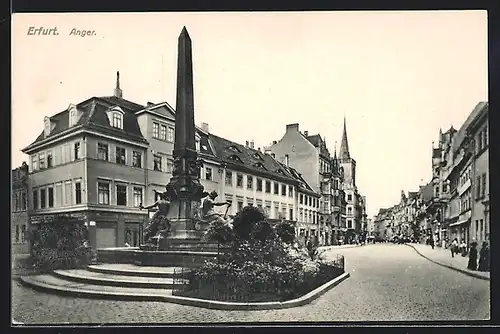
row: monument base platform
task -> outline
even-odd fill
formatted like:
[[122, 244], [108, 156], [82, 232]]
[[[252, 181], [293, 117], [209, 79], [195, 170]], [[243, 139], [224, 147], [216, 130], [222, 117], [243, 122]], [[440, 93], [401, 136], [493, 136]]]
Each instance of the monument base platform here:
[[206, 260], [214, 259], [218, 255], [217, 248], [210, 251], [208, 249], [202, 250], [184, 250], [180, 249], [166, 250], [142, 250], [138, 248], [129, 248], [117, 248], [99, 249], [97, 250], [99, 263], [116, 263], [133, 264], [141, 266], [183, 267], [186, 268], [194, 268], [202, 266]]

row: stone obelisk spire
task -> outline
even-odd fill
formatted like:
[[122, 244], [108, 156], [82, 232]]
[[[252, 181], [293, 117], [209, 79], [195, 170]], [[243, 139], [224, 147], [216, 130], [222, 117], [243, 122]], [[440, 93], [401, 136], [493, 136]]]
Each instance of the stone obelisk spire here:
[[198, 157], [195, 145], [195, 134], [194, 111], [192, 55], [191, 39], [185, 27], [184, 27], [178, 39], [178, 60], [177, 83], [177, 92], [175, 122], [175, 136], [173, 156], [174, 160], [174, 167], [171, 180], [166, 187], [171, 199], [171, 207], [169, 213], [169, 218], [172, 224], [172, 239], [194, 239], [194, 209], [198, 207], [203, 191], [203, 187], [200, 183], [199, 175], [200, 167], [198, 163]]

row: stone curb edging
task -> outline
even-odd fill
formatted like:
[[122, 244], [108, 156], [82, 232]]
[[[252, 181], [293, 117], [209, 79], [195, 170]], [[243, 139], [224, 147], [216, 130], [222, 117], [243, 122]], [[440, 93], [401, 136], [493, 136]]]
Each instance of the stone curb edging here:
[[340, 246], [322, 246], [318, 247], [318, 249], [326, 251], [338, 249], [345, 249], [349, 248], [360, 247], [364, 245], [342, 245]]
[[200, 299], [187, 297], [160, 295], [130, 294], [123, 294], [111, 292], [83, 290], [68, 288], [64, 288], [35, 281], [28, 277], [19, 277], [20, 283], [35, 289], [55, 292], [56, 291], [62, 294], [76, 295], [80, 297], [118, 299], [123, 300], [146, 301], [156, 301], [169, 302], [189, 306], [212, 309], [223, 310], [261, 310], [282, 309], [296, 307], [306, 305], [322, 295], [349, 277], [349, 273], [346, 272], [341, 275], [299, 298], [282, 302], [241, 303], [214, 301]]
[[472, 277], [484, 280], [490, 281], [490, 278], [484, 276], [476, 273], [472, 272], [459, 268], [436, 261], [424, 255], [420, 252], [417, 249], [417, 248], [410, 244], [405, 243], [406, 246], [410, 247], [415, 250], [415, 252], [421, 256], [429, 261], [441, 266], [448, 268]]

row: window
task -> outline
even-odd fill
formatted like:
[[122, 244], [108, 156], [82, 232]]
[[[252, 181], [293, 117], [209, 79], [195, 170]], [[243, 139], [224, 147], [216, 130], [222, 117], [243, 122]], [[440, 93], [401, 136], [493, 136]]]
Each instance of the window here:
[[159, 124], [157, 123], [153, 123], [153, 138], [159, 138]]
[[54, 191], [53, 187], [49, 187], [47, 191], [48, 193], [48, 207], [50, 208], [54, 207]]
[[485, 172], [482, 176], [481, 189], [481, 197], [485, 197], [486, 191], [486, 174]]
[[126, 153], [125, 149], [120, 147], [116, 147], [115, 151], [116, 155], [116, 163], [118, 164], [125, 165], [126, 161]]
[[225, 184], [231, 186], [232, 184], [232, 172], [230, 171], [226, 171], [225, 178]]
[[76, 204], [81, 204], [82, 200], [81, 187], [81, 182], [79, 181], [75, 183], [75, 200]]
[[166, 172], [168, 173], [172, 173], [173, 171], [173, 160], [169, 159], [166, 159]]
[[334, 180], [334, 188], [336, 191], [339, 187], [339, 183], [338, 180]]
[[350, 220], [347, 220], [347, 228], [351, 229], [352, 227], [352, 220], [348, 219]]
[[312, 197], [308, 197], [308, 202], [309, 206], [312, 206]]
[[38, 157], [36, 154], [31, 157], [32, 169], [32, 171], [34, 171], [38, 170]]
[[486, 126], [483, 131], [483, 148], [486, 148], [488, 145], [488, 129]]
[[271, 191], [271, 183], [270, 181], [266, 181], [265, 184], [265, 191], [266, 193], [270, 193]]
[[352, 214], [352, 207], [349, 207], [347, 208], [348, 214]]
[[165, 125], [161, 125], [161, 128], [160, 139], [165, 140], [166, 140], [167, 136], [167, 127]]
[[46, 208], [46, 189], [40, 189], [40, 208]]
[[293, 220], [293, 209], [289, 209], [289, 220]]
[[70, 182], [66, 182], [65, 185], [65, 205], [71, 205], [72, 203], [72, 183]]
[[195, 143], [195, 147], [196, 151], [198, 151], [199, 153], [200, 149], [200, 140], [198, 139], [196, 139]]
[[109, 183], [102, 182], [98, 182], [98, 203], [101, 204], [105, 204], [109, 205]]
[[134, 206], [138, 208], [143, 201], [143, 195], [142, 188], [140, 187], [134, 187], [133, 190], [134, 202]]
[[348, 201], [352, 201], [352, 195], [350, 194], [348, 194], [347, 199]]
[[23, 192], [21, 194], [21, 208], [22, 210], [26, 210], [27, 208], [26, 194], [27, 193]]
[[481, 176], [478, 176], [476, 180], [476, 189], [475, 187], [476, 193], [476, 199], [480, 199], [481, 197], [481, 180], [482, 180]]
[[243, 187], [243, 175], [241, 174], [237, 174], [237, 187]]
[[133, 156], [133, 160], [132, 163], [133, 167], [141, 168], [142, 166], [142, 154], [140, 152], [134, 151], [133, 150], [132, 158]]
[[247, 189], [252, 189], [253, 187], [253, 177], [249, 175], [247, 175]]
[[40, 169], [44, 169], [45, 167], [45, 153], [39, 153], [39, 163]]
[[60, 207], [63, 206], [63, 191], [62, 184], [56, 184], [55, 187], [56, 206], [56, 207]]
[[263, 180], [258, 178], [257, 181], [257, 188], [256, 190], [260, 192], [263, 190]]
[[15, 238], [15, 242], [18, 243], [19, 241], [19, 233], [20, 235], [19, 230], [19, 225], [16, 225]]
[[440, 192], [439, 190], [439, 186], [438, 186], [436, 187], [435, 188], [435, 196], [438, 197]]
[[21, 228], [21, 242], [23, 243], [25, 242], [26, 234], [26, 225], [22, 225]]
[[33, 190], [32, 194], [33, 200], [33, 209], [38, 209], [39, 205], [38, 207], [38, 190]]
[[273, 193], [276, 195], [280, 194], [279, 193], [279, 184], [277, 182], [273, 182]]
[[119, 113], [114, 112], [112, 116], [112, 125], [113, 127], [122, 129], [122, 115]]
[[212, 176], [213, 178], [212, 172], [212, 168], [206, 167], [205, 170], [205, 179], [211, 181], [212, 181]]
[[161, 156], [155, 154], [153, 157], [153, 169], [156, 171], [162, 171], [162, 161]]
[[[71, 147], [69, 143], [66, 143], [63, 147], [63, 162], [66, 163], [70, 162], [72, 160], [70, 159], [71, 151], [70, 153]], [[107, 151], [107, 148], [106, 149]]]
[[282, 196], [286, 196], [286, 185], [282, 185], [281, 188], [281, 194]]
[[289, 197], [293, 197], [293, 186], [289, 185], [288, 188], [288, 193]]
[[47, 168], [49, 168], [53, 167], [53, 156], [51, 151], [48, 151], [47, 154]]
[[98, 143], [98, 146], [97, 159], [107, 161], [109, 160], [108, 153], [108, 145], [103, 143]]
[[300, 194], [299, 197], [299, 203], [302, 204], [303, 204], [303, 194]]
[[80, 142], [75, 142], [74, 145], [74, 159], [77, 160], [80, 158]]
[[167, 130], [167, 141], [170, 142], [174, 142], [174, 138], [175, 134], [174, 129], [173, 127], [168, 127]]
[[237, 208], [238, 212], [242, 211], [243, 207], [243, 201], [238, 201], [237, 204]]

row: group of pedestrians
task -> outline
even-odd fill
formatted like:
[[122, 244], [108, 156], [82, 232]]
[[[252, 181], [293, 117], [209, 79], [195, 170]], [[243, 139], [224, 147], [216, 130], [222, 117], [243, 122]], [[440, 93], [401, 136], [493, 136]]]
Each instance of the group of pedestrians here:
[[482, 243], [482, 246], [479, 252], [479, 260], [478, 258], [477, 241], [472, 241], [470, 249], [467, 253], [467, 247], [464, 241], [458, 242], [459, 241], [455, 238], [450, 245], [450, 249], [453, 258], [457, 254], [461, 254], [463, 258], [469, 255], [469, 257], [467, 269], [472, 270], [477, 270], [486, 272], [490, 270], [490, 251], [488, 243], [486, 241]]

